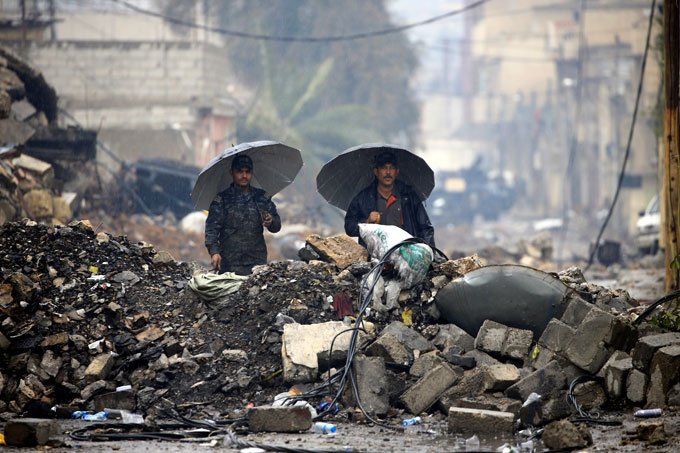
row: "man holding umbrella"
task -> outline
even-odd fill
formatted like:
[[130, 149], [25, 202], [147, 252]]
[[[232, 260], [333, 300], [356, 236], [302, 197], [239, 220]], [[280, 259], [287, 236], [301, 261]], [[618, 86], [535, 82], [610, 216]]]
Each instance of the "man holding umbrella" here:
[[421, 239], [434, 249], [434, 229], [424, 208], [421, 198], [411, 186], [397, 179], [399, 175], [399, 165], [396, 154], [389, 148], [374, 157], [373, 169], [374, 181], [359, 192], [351, 201], [345, 215], [345, 232], [350, 236], [359, 236], [358, 223], [369, 223], [398, 226], [413, 236]]
[[253, 266], [267, 263], [267, 249], [263, 235], [264, 227], [274, 234], [281, 229], [281, 221], [274, 204], [266, 195], [265, 191], [251, 186], [250, 182], [253, 174], [253, 161], [248, 155], [238, 155], [233, 159], [230, 172], [233, 182], [227, 189], [219, 193], [210, 206], [205, 228], [205, 243], [210, 255], [213, 268], [222, 272], [233, 272], [240, 275], [250, 274]]
[[274, 141], [260, 141], [241, 144], [227, 149], [211, 160], [198, 177], [192, 192], [192, 198], [199, 209], [208, 209], [205, 231], [205, 244], [210, 255], [213, 268], [222, 272], [233, 272], [240, 275], [250, 274], [253, 266], [267, 263], [267, 249], [263, 234], [265, 228], [273, 234], [281, 229], [281, 221], [275, 205], [270, 197], [290, 184], [302, 166], [300, 151]]

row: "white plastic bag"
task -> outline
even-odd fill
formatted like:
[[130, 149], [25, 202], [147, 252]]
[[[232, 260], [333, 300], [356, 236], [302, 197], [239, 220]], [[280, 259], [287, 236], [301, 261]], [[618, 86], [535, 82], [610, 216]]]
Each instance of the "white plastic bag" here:
[[[423, 243], [404, 244], [391, 254], [387, 261], [394, 265], [398, 273], [403, 289], [410, 288], [424, 279], [433, 259], [433, 251], [429, 246]], [[360, 238], [366, 243], [369, 254], [376, 259], [381, 259], [386, 252], [399, 243], [413, 236], [396, 226], [389, 225], [369, 224], [359, 223]]]

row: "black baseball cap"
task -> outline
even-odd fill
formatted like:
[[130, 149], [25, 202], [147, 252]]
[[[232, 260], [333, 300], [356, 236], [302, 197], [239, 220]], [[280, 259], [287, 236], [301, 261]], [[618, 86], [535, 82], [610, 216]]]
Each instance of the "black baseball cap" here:
[[239, 154], [232, 159], [231, 168], [233, 170], [246, 168], [252, 170], [253, 168], [253, 163], [252, 159], [248, 156], [244, 154]]
[[396, 167], [398, 163], [396, 156], [392, 151], [384, 151], [377, 155], [374, 159], [374, 168], [378, 168], [390, 163]]

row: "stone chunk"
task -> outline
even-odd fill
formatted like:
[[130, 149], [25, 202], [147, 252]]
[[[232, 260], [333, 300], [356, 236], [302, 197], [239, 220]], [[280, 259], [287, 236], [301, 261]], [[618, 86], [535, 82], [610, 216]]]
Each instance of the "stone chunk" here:
[[628, 357], [624, 357], [617, 360], [609, 360], [603, 367], [601, 373], [603, 374], [605, 382], [605, 388], [609, 397], [613, 399], [620, 399], [626, 396], [626, 385], [628, 374], [633, 368], [632, 358]]
[[[508, 412], [513, 414], [517, 417], [523, 403], [517, 400], [503, 397], [496, 397], [486, 394], [477, 396], [460, 398], [454, 402], [454, 406], [462, 408], [477, 409], [502, 412]], [[448, 409], [452, 406], [448, 406], [446, 409], [448, 414]]]
[[40, 345], [42, 347], [47, 347], [63, 345], [67, 344], [69, 340], [69, 334], [66, 332], [61, 332], [49, 336], [44, 338]]
[[5, 441], [8, 446], [25, 447], [31, 447], [39, 445], [45, 445], [51, 437], [62, 435], [59, 425], [55, 420], [28, 418], [10, 420], [6, 423], [4, 433], [5, 437]]
[[477, 253], [472, 255], [454, 260], [449, 260], [440, 264], [440, 268], [444, 275], [448, 276], [450, 278], [458, 277], [483, 266], [483, 264]]
[[457, 381], [459, 377], [454, 368], [447, 364], [443, 363], [432, 370], [420, 379], [401, 396], [402, 401], [411, 414], [417, 415], [428, 408], [450, 387]]
[[566, 357], [575, 365], [587, 371], [592, 374], [595, 374], [609, 358], [614, 349], [613, 340], [617, 333], [619, 323], [615, 317], [608, 313], [593, 306], [583, 320], [565, 351]]
[[414, 359], [413, 351], [409, 349], [393, 335], [384, 333], [366, 349], [366, 354], [370, 356], [376, 356], [384, 358], [387, 361], [404, 365], [408, 365], [413, 363]]
[[632, 369], [628, 375], [626, 383], [626, 397], [632, 402], [641, 405], [645, 400], [648, 382], [648, 376], [644, 373], [636, 369]]
[[52, 197], [49, 191], [42, 189], [35, 189], [37, 190], [32, 190], [25, 194], [23, 198], [28, 212], [36, 219], [50, 219], [53, 215], [53, 204]]
[[669, 391], [676, 383], [680, 382], [680, 345], [671, 345], [659, 349], [654, 355], [651, 362], [646, 403], [647, 407], [662, 407], [666, 405], [666, 396]]
[[434, 345], [441, 350], [445, 350], [453, 346], [457, 346], [461, 348], [463, 352], [474, 350], [474, 338], [455, 324], [439, 325], [439, 331], [433, 340]]
[[406, 346], [409, 350], [413, 351], [418, 350], [422, 352], [432, 351], [435, 346], [426, 339], [420, 333], [415, 330], [410, 328], [401, 322], [397, 321], [394, 321], [382, 330], [382, 334], [391, 334], [400, 342]]
[[306, 238], [307, 244], [325, 261], [333, 263], [340, 269], [345, 269], [353, 263], [360, 261], [367, 261], [368, 257], [367, 250], [356, 242], [355, 240], [346, 235], [340, 235], [324, 238], [314, 234]]
[[491, 354], [495, 354], [502, 357], [506, 357], [523, 360], [528, 354], [533, 338], [533, 332], [529, 330], [512, 328], [491, 320], [485, 320], [478, 333], [474, 343], [475, 348]]
[[569, 302], [561, 318], [561, 321], [574, 328], [578, 328], [591, 310], [595, 307], [594, 304], [588, 302], [579, 297], [571, 297]]
[[537, 370], [506, 389], [504, 393], [509, 397], [525, 401], [530, 394], [534, 392], [545, 397], [555, 394], [566, 387], [566, 379], [564, 371], [557, 361], [552, 361], [543, 368]]
[[247, 415], [248, 425], [251, 432], [284, 432], [289, 433], [310, 430], [312, 423], [312, 415], [310, 411], [307, 407], [295, 406], [282, 407], [260, 406], [248, 410]]
[[444, 362], [444, 360], [438, 355], [437, 351], [432, 351], [425, 354], [420, 355], [414, 362], [409, 371], [409, 374], [416, 377], [420, 377], [424, 376], [427, 372]]
[[0, 333], [0, 350], [4, 350], [8, 348], [11, 344], [11, 343], [7, 337], [1, 332]]
[[552, 318], [549, 322], [538, 341], [539, 345], [547, 348], [556, 353], [560, 353], [564, 351], [575, 334], [576, 330], [560, 320]]
[[587, 428], [581, 428], [566, 420], [561, 420], [549, 424], [544, 430], [542, 438], [543, 443], [549, 448], [555, 450], [571, 450], [585, 447], [592, 444], [592, 438]]
[[647, 370], [654, 354], [658, 349], [675, 344], [680, 344], [680, 332], [670, 332], [672, 333], [667, 333], [651, 335], [646, 336], [639, 339], [632, 351], [633, 365], [640, 370]]
[[114, 358], [111, 354], [105, 353], [97, 356], [92, 360], [85, 371], [85, 376], [90, 382], [98, 380], [106, 379], [113, 366], [114, 362]]
[[484, 366], [483, 371], [487, 383], [486, 388], [493, 391], [503, 391], [511, 385], [519, 381], [520, 377], [519, 371], [513, 364], [500, 364], [498, 365]]
[[448, 422], [449, 433], [466, 435], [475, 434], [487, 434], [512, 433], [514, 423], [515, 415], [511, 413], [458, 407], [452, 407], [449, 409]]

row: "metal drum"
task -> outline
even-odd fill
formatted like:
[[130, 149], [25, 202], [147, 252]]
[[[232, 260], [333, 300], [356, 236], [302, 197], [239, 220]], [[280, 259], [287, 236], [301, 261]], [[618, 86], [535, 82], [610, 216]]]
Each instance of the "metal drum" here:
[[435, 299], [436, 305], [445, 320], [460, 327], [475, 338], [484, 321], [489, 319], [511, 327], [533, 330], [535, 340], [541, 335], [551, 318], [561, 316], [566, 306], [566, 295], [569, 288], [553, 275], [528, 267], [516, 265], [492, 265], [477, 269], [468, 273], [463, 277], [452, 281], [437, 293]]

